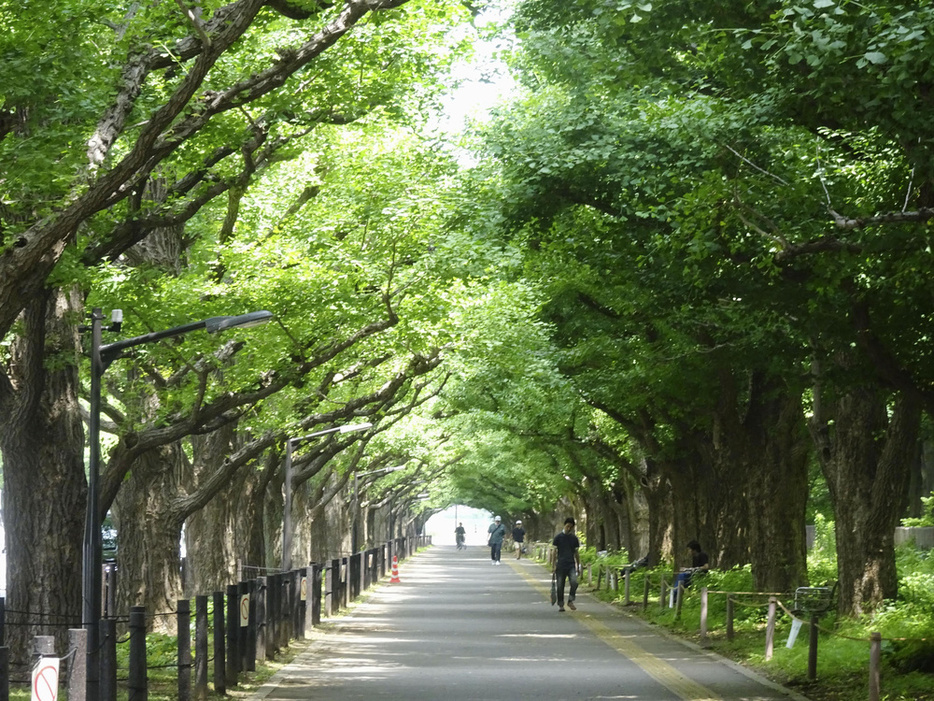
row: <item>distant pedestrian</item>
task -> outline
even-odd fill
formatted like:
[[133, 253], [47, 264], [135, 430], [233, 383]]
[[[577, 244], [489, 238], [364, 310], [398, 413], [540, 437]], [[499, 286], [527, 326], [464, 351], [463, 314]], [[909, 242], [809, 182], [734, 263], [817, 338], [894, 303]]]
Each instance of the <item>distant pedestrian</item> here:
[[516, 559], [519, 560], [523, 551], [524, 543], [525, 531], [522, 525], [522, 520], [517, 520], [512, 532], [512, 536], [516, 552]]
[[557, 595], [558, 611], [563, 613], [565, 601], [565, 587], [566, 581], [570, 580], [570, 588], [567, 605], [572, 611], [576, 610], [575, 601], [581, 568], [579, 556], [580, 541], [574, 532], [575, 528], [575, 521], [573, 517], [569, 517], [565, 519], [563, 530], [557, 534], [553, 540], [553, 544], [556, 549], [554, 570], [557, 580]]
[[501, 555], [502, 544], [506, 534], [506, 527], [501, 522], [500, 516], [495, 516], [494, 521], [488, 529], [489, 537], [488, 543], [491, 548], [491, 559], [493, 565], [501, 565], [500, 559]]

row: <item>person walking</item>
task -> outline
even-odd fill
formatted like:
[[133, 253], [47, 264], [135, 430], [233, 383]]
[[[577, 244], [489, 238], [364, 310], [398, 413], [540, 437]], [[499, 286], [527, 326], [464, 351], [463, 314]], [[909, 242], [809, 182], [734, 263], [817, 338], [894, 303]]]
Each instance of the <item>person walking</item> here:
[[525, 531], [522, 525], [522, 520], [517, 520], [513, 529], [512, 530], [512, 536], [516, 553], [516, 559], [519, 560], [523, 551], [524, 543]]
[[557, 580], [557, 600], [559, 612], [565, 612], [565, 582], [570, 581], [570, 588], [567, 605], [572, 611], [577, 609], [574, 603], [579, 580], [580, 570], [579, 548], [581, 543], [575, 533], [575, 521], [572, 516], [565, 519], [563, 530], [556, 535], [553, 540], [553, 545], [556, 549], [555, 556], [555, 563], [553, 571]]
[[456, 546], [458, 550], [466, 548], [465, 542], [465, 538], [466, 532], [461, 521], [455, 530], [456, 540]]
[[506, 532], [506, 527], [501, 522], [500, 516], [495, 516], [494, 521], [488, 529], [489, 537], [488, 543], [491, 548], [491, 559], [493, 565], [501, 565], [500, 561], [502, 545]]

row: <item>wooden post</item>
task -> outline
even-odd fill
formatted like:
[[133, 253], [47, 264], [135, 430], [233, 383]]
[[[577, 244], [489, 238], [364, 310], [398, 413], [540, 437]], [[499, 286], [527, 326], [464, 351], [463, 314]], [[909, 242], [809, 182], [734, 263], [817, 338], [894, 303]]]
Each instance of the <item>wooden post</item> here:
[[226, 688], [231, 688], [237, 685], [240, 668], [240, 657], [238, 649], [239, 607], [238, 588], [236, 584], [231, 584], [226, 587], [226, 619], [227, 623], [225, 631], [226, 636], [226, 651], [225, 682]]
[[148, 676], [147, 667], [145, 607], [134, 606], [130, 608], [129, 631], [129, 661], [128, 684], [128, 701], [148, 701]]
[[311, 568], [312, 576], [311, 574], [310, 590], [312, 598], [311, 602], [312, 612], [312, 625], [320, 625], [322, 612], [322, 565], [314, 562]]
[[267, 659], [268, 637], [268, 607], [267, 603], [268, 593], [268, 581], [266, 577], [258, 577], [255, 593], [256, 603], [256, 661], [263, 662]]
[[624, 605], [626, 606], [630, 605], [630, 571], [627, 569], [624, 573]]
[[216, 590], [213, 594], [214, 636], [213, 648], [214, 654], [214, 670], [213, 677], [215, 692], [221, 695], [226, 695], [226, 648], [225, 644], [226, 634], [224, 600], [224, 593]]
[[812, 681], [816, 680], [817, 676], [818, 642], [819, 638], [818, 617], [817, 615], [812, 614], [810, 618], [809, 643], [808, 662], [808, 669], [807, 676], [808, 680]]
[[775, 597], [769, 597], [768, 612], [766, 635], [765, 660], [768, 661], [772, 659], [774, 647], [774, 638], [776, 619], [776, 612], [777, 606]]
[[199, 594], [196, 598], [195, 625], [195, 662], [194, 697], [199, 701], [206, 699], [208, 688], [208, 596]]
[[[68, 630], [69, 647], [74, 651], [70, 665], [70, 671], [68, 677], [67, 698], [71, 701], [86, 701], [86, 667], [87, 643], [87, 630], [83, 628]], [[113, 682], [114, 696], [108, 698], [106, 688], [110, 679], [110, 674], [102, 674], [100, 690], [102, 701], [106, 701], [110, 698], [115, 699], [116, 689], [116, 636], [114, 635], [113, 649], [114, 653]], [[109, 653], [108, 647], [109, 643], [107, 638], [102, 636], [100, 643], [103, 647], [101, 658], [102, 668]], [[3, 688], [0, 688], [0, 701], [9, 701], [8, 687], [4, 696]], [[1, 670], [0, 675], [5, 674]]]
[[703, 645], [707, 643], [708, 626], [708, 587], [701, 587], [700, 614], [700, 636], [701, 644]]
[[[99, 624], [99, 637], [98, 641], [101, 647], [99, 658], [100, 667], [99, 684], [99, 690], [101, 701], [117, 701], [117, 642], [116, 621], [112, 619], [100, 619]], [[81, 649], [75, 646], [75, 659], [84, 659], [78, 655], [82, 648], [86, 655], [87, 633], [85, 629], [69, 631], [69, 637], [81, 633]], [[86, 671], [83, 664], [76, 665], [75, 671], [80, 670], [79, 675], [82, 679], [86, 679]], [[74, 698], [86, 698], [86, 689], [75, 688], [79, 695]], [[73, 699], [70, 690], [76, 682], [69, 678], [69, 700]], [[87, 682], [81, 682], [83, 686]]]
[[[5, 646], [0, 646], [0, 701], [9, 701], [9, 684], [10, 680], [9, 673], [10, 660], [9, 647]], [[83, 656], [79, 666], [85, 667]], [[85, 698], [82, 695], [81, 699]]]
[[880, 697], [880, 673], [881, 651], [881, 644], [882, 638], [880, 632], [871, 632], [870, 637], [871, 646], [870, 651], [869, 688], [869, 701], [879, 701]]
[[734, 638], [734, 603], [732, 595], [727, 594], [726, 611], [726, 636], [728, 641], [732, 641]]
[[681, 619], [684, 591], [685, 591], [683, 582], [679, 582], [675, 592], [676, 602], [676, 614], [675, 618], [677, 621]]
[[647, 573], [644, 577], [644, 583], [643, 606], [643, 612], [647, 611], [649, 598], [651, 584], [649, 575]]
[[662, 578], [660, 586], [660, 590], [659, 607], [664, 608], [666, 604], [666, 597], [668, 586], [667, 579]]
[[190, 629], [191, 621], [190, 600], [177, 600], [177, 648], [178, 652], [177, 663], [177, 688], [179, 701], [190, 701], [191, 697], [191, 638]]
[[247, 591], [249, 595], [249, 602], [248, 619], [245, 638], [246, 644], [245, 671], [256, 671], [258, 631], [257, 619], [258, 605], [256, 593], [259, 587], [258, 579], [248, 581]]

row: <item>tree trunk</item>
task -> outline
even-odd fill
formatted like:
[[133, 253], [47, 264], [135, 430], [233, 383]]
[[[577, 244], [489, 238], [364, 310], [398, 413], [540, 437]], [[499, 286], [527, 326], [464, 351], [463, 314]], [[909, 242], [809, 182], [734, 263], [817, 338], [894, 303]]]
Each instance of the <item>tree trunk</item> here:
[[175, 505], [184, 487], [184, 477], [189, 470], [186, 457], [179, 444], [171, 444], [143, 454], [135, 461], [133, 469], [119, 491], [111, 510], [118, 533], [117, 564], [118, 568], [117, 615], [125, 615], [131, 606], [145, 606], [148, 614], [156, 614], [153, 624], [155, 630], [168, 631], [171, 622], [168, 618], [157, 615], [175, 611], [177, 599], [182, 597], [180, 541], [184, 515]]
[[780, 380], [766, 381], [756, 379], [747, 420], [748, 438], [745, 460], [746, 488], [750, 504], [749, 545], [754, 585], [759, 591], [788, 592], [806, 583], [806, 534], [805, 523], [808, 492], [808, 435], [801, 404], [801, 393], [791, 391]]
[[910, 475], [910, 465], [917, 457], [921, 410], [918, 398], [905, 394], [897, 394], [890, 403], [888, 394], [878, 388], [864, 385], [847, 391], [835, 400], [831, 411], [823, 418], [816, 411], [811, 430], [820, 448], [821, 462], [834, 506], [836, 522], [839, 590], [839, 609], [843, 614], [857, 615], [874, 610], [886, 599], [893, 599], [897, 593], [897, 577], [894, 548], [894, 532], [904, 509]]
[[76, 317], [81, 305], [75, 294], [54, 289], [31, 301], [23, 314], [21, 333], [11, 345], [8, 375], [0, 375], [0, 451], [3, 461], [3, 513], [7, 558], [7, 642], [17, 663], [24, 662], [34, 635], [55, 635], [59, 648], [64, 649], [67, 628], [81, 626], [82, 545], [87, 489], [83, 463], [84, 433], [77, 399], [79, 350]]

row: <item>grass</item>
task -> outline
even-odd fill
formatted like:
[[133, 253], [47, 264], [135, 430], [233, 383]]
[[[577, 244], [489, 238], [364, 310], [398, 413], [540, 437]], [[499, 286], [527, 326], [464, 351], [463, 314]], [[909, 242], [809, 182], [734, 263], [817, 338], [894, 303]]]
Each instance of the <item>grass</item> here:
[[[687, 591], [679, 620], [675, 610], [659, 605], [659, 589], [653, 584], [648, 607], [643, 613], [642, 596], [645, 575], [654, 583], [671, 578], [670, 569], [634, 572], [630, 582], [631, 604], [625, 610], [675, 635], [698, 644], [739, 663], [815, 701], [863, 701], [867, 698], [869, 682], [870, 631], [882, 633], [881, 696], [882, 701], [934, 701], [934, 617], [924, 603], [900, 602], [859, 620], [837, 619], [835, 614], [820, 619], [816, 681], [807, 680], [809, 627], [803, 626], [793, 647], [789, 649], [785, 646], [791, 627], [792, 619], [778, 608], [772, 658], [766, 661], [767, 599], [748, 596], [735, 610], [733, 641], [727, 640], [725, 628], [726, 596], [710, 594], [708, 604], [708, 640], [700, 640], [700, 587], [697, 583]], [[748, 568], [724, 573], [711, 572], [703, 582], [711, 591], [752, 591]], [[601, 599], [623, 607], [624, 601], [619, 592], [606, 591], [605, 580], [603, 589], [592, 593]]]

